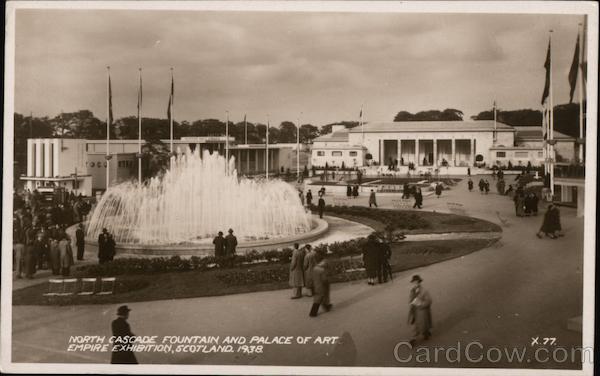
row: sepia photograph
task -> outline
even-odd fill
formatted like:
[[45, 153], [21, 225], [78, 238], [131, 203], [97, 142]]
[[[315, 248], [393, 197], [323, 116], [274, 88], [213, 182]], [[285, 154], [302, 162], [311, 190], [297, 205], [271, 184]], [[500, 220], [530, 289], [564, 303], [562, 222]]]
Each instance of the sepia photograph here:
[[215, 1], [8, 1], [6, 8], [3, 149], [1, 371], [10, 373], [187, 374], [449, 375], [478, 374], [592, 375], [594, 366], [598, 3], [590, 2]]

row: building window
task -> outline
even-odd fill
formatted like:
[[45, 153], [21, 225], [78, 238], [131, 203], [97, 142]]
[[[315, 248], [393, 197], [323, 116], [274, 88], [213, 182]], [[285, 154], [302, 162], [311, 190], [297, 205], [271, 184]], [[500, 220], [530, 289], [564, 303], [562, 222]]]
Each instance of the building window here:
[[527, 158], [529, 157], [529, 153], [527, 152], [515, 152], [515, 157], [518, 158]]
[[358, 156], [357, 155], [357, 151], [350, 151], [349, 154], [349, 156], [354, 157]]
[[502, 151], [504, 152], [497, 151], [499, 152], [496, 152], [496, 156], [499, 158], [505, 158], [506, 156], [506, 152]]
[[341, 157], [342, 155], [342, 151], [332, 151], [332, 156], [335, 157]]
[[325, 156], [325, 152], [323, 151], [317, 151], [317, 156]]
[[94, 162], [90, 162], [90, 167], [94, 167], [95, 165], [95, 163]]

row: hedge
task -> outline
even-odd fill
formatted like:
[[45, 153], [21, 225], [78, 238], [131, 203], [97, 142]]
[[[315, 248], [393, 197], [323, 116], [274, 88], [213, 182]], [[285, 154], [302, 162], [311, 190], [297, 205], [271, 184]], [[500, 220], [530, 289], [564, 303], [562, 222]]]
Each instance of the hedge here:
[[[324, 212], [330, 214], [347, 215], [367, 218], [381, 222], [385, 225], [392, 225], [397, 229], [405, 229], [409, 230], [418, 229], [424, 229], [431, 228], [431, 225], [428, 221], [417, 214], [403, 211], [379, 209], [375, 209], [359, 206], [334, 206], [326, 205]], [[318, 208], [314, 205], [311, 206], [312, 211], [317, 212]]]

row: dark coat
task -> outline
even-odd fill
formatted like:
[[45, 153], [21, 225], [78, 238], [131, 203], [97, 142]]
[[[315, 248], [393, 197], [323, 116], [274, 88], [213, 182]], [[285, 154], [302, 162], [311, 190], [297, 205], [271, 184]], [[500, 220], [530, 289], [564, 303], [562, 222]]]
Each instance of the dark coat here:
[[236, 248], [238, 244], [237, 239], [233, 234], [228, 234], [225, 238], [225, 242], [226, 254], [229, 255], [235, 255], [236, 251]]
[[382, 258], [381, 255], [381, 248], [380, 243], [375, 240], [369, 239], [366, 243], [363, 250], [363, 262], [367, 273], [367, 277], [371, 278], [375, 277]]
[[435, 192], [437, 196], [441, 195], [442, 191], [442, 187], [441, 184], [437, 184], [435, 188]]
[[315, 267], [313, 270], [313, 274], [312, 276], [314, 287], [313, 303], [318, 304], [322, 304], [326, 305], [330, 303], [330, 287], [329, 280], [327, 274], [326, 260], [321, 260]]
[[346, 193], [347, 197], [351, 197], [352, 195], [352, 188], [349, 184], [347, 187]]
[[310, 191], [309, 190], [306, 194], [306, 201], [308, 206], [310, 206], [312, 203], [313, 195], [312, 197], [312, 192]]
[[314, 288], [313, 277], [313, 271], [317, 264], [315, 259], [316, 253], [314, 250], [312, 250], [306, 254], [304, 258], [304, 270], [305, 286], [309, 288]]
[[418, 191], [414, 194], [415, 202], [418, 206], [421, 206], [423, 202], [423, 196], [421, 191]]
[[[137, 360], [133, 351], [113, 351], [111, 358], [111, 364], [138, 364]], [[119, 317], [112, 322], [112, 330], [113, 336], [119, 337], [130, 336], [135, 335], [131, 332], [130, 327], [126, 320], [122, 317]], [[124, 344], [123, 342], [118, 345]]]
[[76, 246], [80, 247], [84, 246], [85, 241], [84, 237], [84, 233], [82, 229], [80, 228], [79, 227], [76, 231], [75, 236], [76, 234]]
[[216, 236], [213, 241], [215, 252], [215, 257], [223, 257], [226, 255], [225, 252], [225, 245], [226, 239], [222, 236]]

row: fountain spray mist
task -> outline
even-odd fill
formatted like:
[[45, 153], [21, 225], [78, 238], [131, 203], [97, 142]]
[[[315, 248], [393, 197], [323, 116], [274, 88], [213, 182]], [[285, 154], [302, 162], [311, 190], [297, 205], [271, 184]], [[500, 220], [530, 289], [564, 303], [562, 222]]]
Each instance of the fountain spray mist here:
[[113, 234], [117, 243], [160, 244], [179, 244], [198, 241], [215, 236], [219, 230], [225, 232], [230, 228], [234, 229], [236, 235], [243, 240], [267, 239], [300, 234], [311, 230], [311, 215], [302, 206], [296, 189], [281, 180], [254, 180], [237, 177], [234, 156], [230, 158], [229, 169], [226, 169], [226, 159], [218, 154], [205, 151], [202, 157], [197, 149], [193, 152], [188, 149], [176, 157], [171, 169], [161, 176], [152, 178], [143, 185], [136, 182], [127, 182], [109, 188], [102, 197], [92, 214], [88, 228], [87, 237], [95, 240], [105, 226]]

